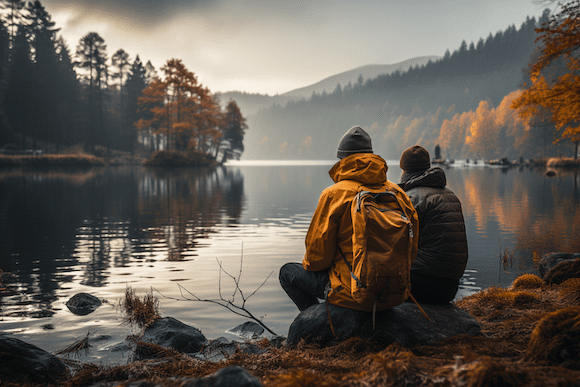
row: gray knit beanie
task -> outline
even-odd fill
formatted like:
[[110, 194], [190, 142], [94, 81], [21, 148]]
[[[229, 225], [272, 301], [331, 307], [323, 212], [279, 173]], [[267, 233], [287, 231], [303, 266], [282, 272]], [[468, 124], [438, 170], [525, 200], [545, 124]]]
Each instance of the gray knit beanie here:
[[337, 151], [337, 157], [341, 159], [355, 153], [373, 153], [372, 147], [371, 140], [370, 136], [359, 126], [353, 126], [343, 135], [339, 143]]

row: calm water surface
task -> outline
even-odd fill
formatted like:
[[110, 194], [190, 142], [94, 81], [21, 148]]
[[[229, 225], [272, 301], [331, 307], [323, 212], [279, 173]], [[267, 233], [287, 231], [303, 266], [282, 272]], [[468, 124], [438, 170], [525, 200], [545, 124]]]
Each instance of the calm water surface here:
[[[129, 327], [122, 324], [118, 304], [128, 286], [142, 296], [151, 291], [159, 297], [162, 316], [171, 316], [199, 328], [210, 340], [222, 336], [233, 339], [228, 330], [247, 320], [211, 303], [171, 299], [182, 297], [182, 288], [204, 299], [230, 298], [235, 290], [234, 282], [219, 268], [240, 279], [240, 286], [246, 297], [263, 284], [247, 301], [246, 307], [277, 333], [284, 336], [298, 311], [282, 290], [277, 280], [279, 267], [289, 261], [300, 261], [304, 252], [304, 237], [321, 191], [332, 183], [327, 173], [334, 161], [277, 163], [241, 162], [214, 169], [161, 170], [130, 166], [75, 171], [65, 170], [0, 170], [0, 269], [15, 276], [19, 292], [0, 299], [0, 331], [16, 333], [21, 338], [52, 352], [90, 333], [96, 340], [87, 357], [93, 361], [118, 361], [113, 348], [131, 332]], [[549, 178], [539, 169], [485, 167], [480, 161], [479, 165], [458, 163], [446, 168], [448, 185], [462, 201], [467, 228], [470, 258], [458, 298], [491, 285], [508, 286], [518, 274], [535, 271], [533, 259], [551, 251], [580, 252], [580, 201], [578, 173], [568, 172]], [[87, 316], [75, 316], [64, 303], [78, 292], [88, 292], [107, 302]], [[389, 161], [388, 178], [396, 182], [401, 172], [396, 161]], [[514, 256], [505, 267], [498, 256], [507, 249]]]

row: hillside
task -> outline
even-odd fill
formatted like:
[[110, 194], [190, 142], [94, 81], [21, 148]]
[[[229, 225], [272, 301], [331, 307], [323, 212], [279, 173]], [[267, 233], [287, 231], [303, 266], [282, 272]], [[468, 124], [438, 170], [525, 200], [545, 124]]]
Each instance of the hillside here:
[[404, 72], [413, 66], [421, 66], [427, 64], [429, 60], [434, 61], [441, 58], [436, 56], [423, 56], [409, 59], [399, 63], [393, 64], [380, 64], [368, 65], [360, 67], [331, 76], [311, 85], [296, 89], [280, 95], [271, 96], [263, 94], [232, 91], [221, 93], [215, 93], [224, 107], [230, 99], [235, 100], [238, 105], [245, 116], [256, 114], [259, 110], [267, 108], [275, 104], [284, 106], [286, 103], [303, 98], [310, 98], [313, 93], [321, 93], [325, 92], [330, 93], [339, 85], [345, 87], [349, 84], [356, 84], [361, 76], [365, 79], [369, 79], [374, 78], [380, 75], [390, 74], [396, 71]]
[[[371, 133], [375, 152], [388, 159], [398, 158], [404, 148], [418, 143], [430, 149], [441, 142], [445, 156], [473, 158], [518, 157], [535, 157], [539, 151], [536, 133], [527, 133], [514, 120], [508, 104], [526, 79], [526, 70], [536, 47], [536, 28], [550, 15], [546, 11], [540, 20], [528, 18], [518, 29], [513, 25], [473, 44], [464, 42], [451, 54], [448, 50], [441, 59], [411, 68], [405, 72], [396, 71], [350, 85], [337, 87], [330, 93], [316, 93], [309, 98], [290, 101], [283, 105], [274, 105], [248, 117], [249, 130], [246, 135], [244, 159], [334, 159], [337, 141], [351, 125], [361, 125]], [[497, 116], [493, 122], [483, 118]]]
[[404, 72], [413, 67], [426, 65], [430, 60], [435, 61], [441, 58], [437, 56], [423, 56], [409, 59], [395, 64], [376, 64], [363, 66], [331, 76], [311, 85], [290, 91], [281, 95], [282, 97], [305, 98], [310, 98], [314, 92], [320, 94], [324, 92], [331, 93], [340, 84], [343, 88], [350, 83], [354, 85], [359, 82], [359, 77], [365, 80], [375, 78], [380, 75], [390, 74], [396, 71]]

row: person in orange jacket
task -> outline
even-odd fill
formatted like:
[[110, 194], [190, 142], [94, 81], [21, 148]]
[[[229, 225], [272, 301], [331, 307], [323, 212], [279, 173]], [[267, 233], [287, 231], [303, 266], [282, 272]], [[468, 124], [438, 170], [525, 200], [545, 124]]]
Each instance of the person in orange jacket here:
[[357, 310], [362, 310], [360, 305], [351, 297], [351, 273], [338, 248], [345, 254], [347, 260], [352, 264], [352, 222], [350, 213], [351, 203], [362, 186], [379, 188], [383, 187], [409, 199], [402, 189], [396, 184], [387, 180], [387, 163], [383, 158], [373, 153], [370, 136], [360, 126], [354, 126], [345, 133], [339, 142], [337, 156], [341, 160], [332, 167], [329, 174], [335, 184], [325, 189], [321, 195], [305, 239], [306, 252], [302, 263], [287, 263], [280, 269], [279, 278], [282, 287], [300, 311], [319, 303], [319, 299], [327, 298], [329, 303]]

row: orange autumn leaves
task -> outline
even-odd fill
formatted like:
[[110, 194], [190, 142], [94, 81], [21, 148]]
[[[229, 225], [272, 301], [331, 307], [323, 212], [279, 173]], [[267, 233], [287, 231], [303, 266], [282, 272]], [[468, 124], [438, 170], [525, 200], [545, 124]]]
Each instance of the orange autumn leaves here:
[[580, 74], [580, 63], [577, 50], [580, 46], [580, 1], [573, 1], [561, 6], [560, 12], [550, 17], [549, 21], [535, 31], [541, 35], [536, 40], [542, 43], [538, 59], [531, 66], [530, 77], [532, 83], [511, 105], [522, 118], [532, 120], [548, 115], [558, 130], [562, 130], [561, 138], [576, 142], [580, 141]]

